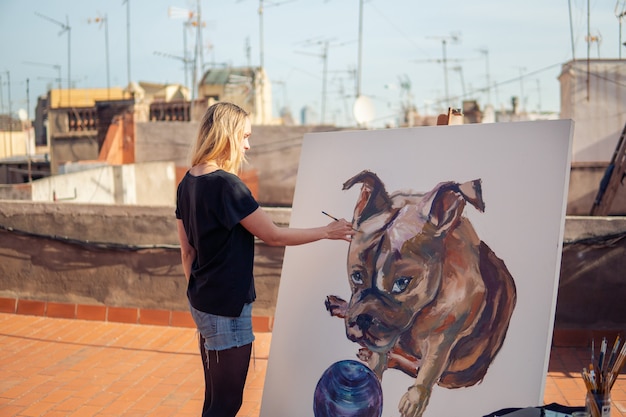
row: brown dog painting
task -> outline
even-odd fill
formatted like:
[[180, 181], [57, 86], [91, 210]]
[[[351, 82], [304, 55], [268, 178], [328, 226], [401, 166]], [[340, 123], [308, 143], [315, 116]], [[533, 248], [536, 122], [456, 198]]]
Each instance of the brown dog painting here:
[[480, 179], [462, 183], [442, 182], [429, 192], [398, 191], [389, 194], [376, 174], [366, 169], [344, 183], [344, 191], [360, 183], [361, 189], [354, 211], [353, 227], [356, 231], [349, 248], [347, 265], [351, 295], [349, 302], [337, 296], [327, 296], [326, 308], [333, 315], [344, 319], [347, 338], [361, 346], [357, 356], [369, 366], [380, 380], [387, 369], [398, 369], [415, 379], [400, 400], [399, 410], [402, 417], [418, 417], [424, 415], [434, 384], [447, 388], [469, 387], [482, 381], [490, 365], [503, 344], [516, 302], [515, 283], [504, 262], [480, 239], [469, 220], [462, 215], [467, 203], [481, 212], [485, 210]]

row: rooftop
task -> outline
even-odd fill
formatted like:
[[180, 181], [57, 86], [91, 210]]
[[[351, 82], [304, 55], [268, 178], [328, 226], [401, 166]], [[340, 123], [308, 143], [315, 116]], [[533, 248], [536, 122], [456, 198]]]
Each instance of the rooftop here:
[[[203, 400], [203, 378], [195, 328], [117, 323], [0, 313], [0, 336], [2, 377], [0, 381], [0, 413], [3, 417], [44, 416], [50, 417], [81, 416], [117, 417], [122, 416], [198, 416]], [[558, 347], [552, 346], [544, 398], [544, 404], [556, 403], [567, 406], [580, 406], [584, 404], [585, 390], [580, 373], [589, 357], [589, 350], [581, 347]], [[243, 405], [237, 417], [259, 417], [264, 382], [272, 334], [268, 332], [257, 332]], [[626, 417], [626, 375], [621, 373], [612, 391], [612, 417]]]

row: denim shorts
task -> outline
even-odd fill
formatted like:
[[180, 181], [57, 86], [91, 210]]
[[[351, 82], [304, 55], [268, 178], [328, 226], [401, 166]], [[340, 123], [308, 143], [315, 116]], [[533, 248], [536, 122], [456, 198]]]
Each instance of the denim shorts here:
[[252, 303], [244, 305], [241, 315], [238, 317], [228, 317], [215, 315], [203, 312], [196, 309], [190, 305], [190, 310], [194, 321], [199, 331], [205, 339], [205, 348], [208, 350], [223, 350], [246, 345], [254, 341], [254, 335], [252, 329]]

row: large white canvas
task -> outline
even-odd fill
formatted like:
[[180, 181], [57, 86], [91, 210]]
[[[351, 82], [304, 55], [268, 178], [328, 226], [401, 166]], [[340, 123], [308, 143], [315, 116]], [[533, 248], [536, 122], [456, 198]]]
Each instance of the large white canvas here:
[[[500, 408], [533, 406], [542, 404], [552, 333], [560, 264], [573, 126], [570, 120], [529, 122], [307, 134], [304, 139], [294, 198], [291, 227], [313, 227], [329, 221], [320, 211], [351, 220], [360, 186], [342, 192], [343, 182], [365, 169], [376, 172], [389, 192], [402, 189], [426, 192], [442, 181], [463, 182], [481, 178], [485, 210], [482, 214], [468, 204], [464, 212], [478, 234], [505, 263], [517, 286], [517, 303], [503, 344], [481, 383], [468, 388], [446, 389], [435, 385], [424, 417], [481, 416]], [[319, 379], [328, 367], [338, 361], [355, 359], [359, 346], [346, 338], [343, 320], [330, 316], [323, 303], [328, 295], [339, 295], [348, 301], [350, 294], [346, 265], [348, 243], [343, 241], [321, 241], [312, 244], [286, 248], [260, 417], [313, 417], [313, 395]], [[383, 376], [384, 417], [399, 416], [397, 409], [401, 397], [412, 382], [412, 377], [390, 368]]]

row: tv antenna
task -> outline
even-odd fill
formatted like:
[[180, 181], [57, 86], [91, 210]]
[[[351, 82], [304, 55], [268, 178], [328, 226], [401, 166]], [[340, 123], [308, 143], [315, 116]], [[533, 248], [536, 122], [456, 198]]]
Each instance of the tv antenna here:
[[359, 11], [358, 40], [359, 38], [358, 45], [358, 53], [357, 76], [357, 86], [356, 95], [357, 101], [361, 95], [362, 73], [362, 55], [363, 33], [363, 0], [359, 0]]
[[623, 58], [622, 57], [622, 48], [624, 45], [622, 41], [622, 24], [624, 16], [626, 16], [626, 0], [618, 0], [615, 7], [615, 14], [618, 20], [619, 24], [619, 46], [618, 44], [619, 52], [619, 59]]
[[462, 96], [465, 97], [466, 95], [465, 81], [464, 79], [463, 70], [462, 66], [458, 65], [451, 68], [454, 71], [459, 73], [460, 77], [461, 84], [462, 90]]
[[186, 34], [185, 29], [193, 27], [196, 29], [195, 37], [196, 36], [193, 59], [191, 60], [192, 64], [192, 85], [191, 92], [190, 115], [190, 119], [193, 119], [193, 108], [198, 86], [198, 68], [204, 68], [203, 61], [203, 53], [202, 28], [206, 26], [205, 22], [201, 20], [201, 2], [198, 0], [196, 2], [196, 11], [173, 7], [168, 7], [168, 14], [170, 18], [187, 18], [186, 22], [183, 24], [184, 48], [184, 54], [183, 59], [185, 70], [185, 79], [186, 79], [188, 59], [187, 57]]
[[188, 58], [185, 56], [179, 56], [172, 54], [167, 53], [158, 51], [154, 51], [153, 54], [155, 55], [173, 59], [183, 62], [184, 66], [184, 79], [185, 87], [189, 88], [188, 87], [188, 77], [187, 70], [188, 64], [192, 63], [192, 59]]
[[29, 65], [39, 66], [50, 67], [56, 69], [58, 72], [58, 77], [53, 80], [58, 82], [58, 88], [60, 91], [62, 87], [61, 84], [62, 79], [61, 76], [61, 65], [57, 64], [50, 64], [35, 62], [28, 61], [24, 61], [23, 63]]
[[107, 97], [110, 101], [110, 75], [109, 56], [109, 52], [108, 29], [108, 19], [106, 14], [103, 16], [98, 15], [96, 18], [91, 19], [91, 18], [88, 19], [88, 23], [99, 23], [100, 28], [104, 25], [105, 33], [105, 53], [106, 67], [107, 89]]
[[590, 35], [586, 36], [586, 41], [590, 44], [594, 42], [595, 42], [597, 46], [597, 50], [598, 58], [600, 58], [600, 45], [602, 42], [602, 37], [601, 33], [597, 30], [597, 34], [593, 35], [589, 34]]
[[[260, 62], [259, 64], [261, 72], [264, 72], [264, 34], [263, 17], [264, 11], [266, 7], [273, 7], [280, 6], [287, 3], [291, 2], [296, 0], [285, 0], [278, 2], [266, 0], [266, 4], [264, 4], [264, 0], [259, 0], [259, 6], [258, 10], [259, 18], [259, 33], [260, 39], [259, 43], [260, 47]], [[260, 81], [261, 106], [260, 110], [261, 118], [261, 123], [265, 123], [265, 92], [264, 85], [265, 83], [263, 74], [261, 74]]]
[[131, 78], [131, 65], [130, 32], [130, 0], [123, 0], [123, 4], [126, 4], [126, 23], [127, 29], [126, 27], [127, 53], [127, 75], [128, 87], [130, 90]]
[[322, 52], [318, 54], [301, 51], [296, 51], [296, 53], [321, 57], [323, 61], [323, 80], [322, 89], [321, 112], [320, 124], [324, 125], [325, 119], [327, 91], [328, 58], [328, 49], [331, 47], [342, 46], [352, 42], [346, 42], [335, 44], [331, 44], [332, 39], [310, 39], [302, 42], [303, 46], [314, 46], [318, 45], [322, 47]]
[[67, 31], [68, 41], [68, 88], [67, 92], [68, 100], [67, 106], [70, 107], [71, 103], [71, 96], [70, 92], [71, 88], [71, 28], [69, 25], [69, 19], [66, 14], [66, 23], [63, 23], [54, 19], [37, 12], [35, 12], [35, 16], [36, 15], [42, 18], [60, 26], [61, 30], [58, 35], [61, 35]]
[[[188, 79], [188, 75], [191, 67], [193, 72], [197, 71], [194, 66], [194, 59], [190, 58], [188, 53], [187, 30], [191, 29], [195, 26], [196, 30], [200, 30], [200, 26], [195, 18], [196, 14], [195, 12], [187, 9], [171, 6], [168, 9], [168, 17], [174, 19], [186, 19], [183, 23], [183, 56], [181, 57], [168, 54], [155, 52], [155, 54], [181, 60], [184, 65], [184, 72], [185, 86], [189, 88]], [[192, 72], [192, 77], [194, 80], [194, 85], [191, 89], [192, 95], [195, 87], [195, 78]], [[194, 55], [197, 56], [198, 48], [194, 48]]]
[[444, 77], [444, 81], [445, 95], [446, 105], [449, 106], [450, 105], [449, 100], [448, 77], [448, 69], [447, 65], [450, 60], [447, 57], [447, 47], [448, 41], [455, 44], [460, 43], [460, 34], [452, 33], [447, 36], [431, 36], [426, 38], [430, 39], [439, 40], [442, 42], [442, 60], [440, 61], [443, 65]]
[[486, 66], [486, 81], [487, 89], [486, 87], [487, 97], [487, 104], [491, 104], [491, 83], [490, 74], [489, 55], [489, 51], [487, 48], [483, 48], [478, 50], [479, 52], [485, 56]]
[[295, 1], [296, 0], [284, 0], [279, 2], [268, 0], [259, 0], [259, 6], [258, 10], [259, 18], [259, 25], [260, 47], [260, 67], [263, 68], [264, 66], [264, 35], [263, 16], [265, 8], [280, 6], [287, 3]]
[[519, 103], [521, 108], [519, 109], [525, 111], [526, 107], [526, 101], [524, 89], [524, 82], [525, 74], [528, 68], [521, 66], [518, 67], [516, 67], [519, 71], [520, 77], [519, 75], [520, 85], [520, 96]]

